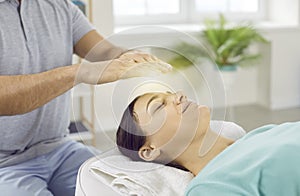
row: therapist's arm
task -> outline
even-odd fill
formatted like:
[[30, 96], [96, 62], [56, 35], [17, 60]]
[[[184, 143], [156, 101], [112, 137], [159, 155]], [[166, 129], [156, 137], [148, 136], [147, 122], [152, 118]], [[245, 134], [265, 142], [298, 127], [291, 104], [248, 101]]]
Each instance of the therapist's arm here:
[[27, 113], [45, 104], [51, 100], [69, 90], [74, 86], [80, 83], [93, 84], [99, 84], [111, 82], [119, 79], [123, 72], [131, 66], [124, 60], [115, 59], [111, 61], [105, 61], [93, 63], [88, 63], [83, 66], [76, 64], [55, 69], [35, 74], [7, 76], [4, 75], [0, 76], [0, 116], [7, 115], [14, 115]]
[[[156, 61], [146, 54], [127, 53], [119, 58], [107, 61], [95, 62], [90, 63], [88, 62], [81, 65], [77, 64], [58, 68], [41, 73], [26, 75], [0, 76], [0, 116], [6, 115], [14, 115], [27, 113], [45, 104], [51, 100], [71, 89], [74, 86], [80, 83], [93, 84], [101, 84], [111, 82], [129, 77], [134, 77], [134, 75], [125, 77], [124, 74], [138, 63]], [[166, 72], [170, 71], [169, 67], [160, 66], [156, 68], [162, 72]]]
[[26, 75], [4, 76], [0, 76], [0, 115], [12, 115], [23, 114], [31, 111], [43, 105], [54, 98], [62, 94], [74, 86], [74, 82], [75, 76], [79, 65], [74, 65], [72, 66], [67, 66], [36, 74]]
[[103, 38], [96, 30], [92, 30], [85, 35], [78, 41], [74, 48], [74, 53], [81, 57], [81, 58], [85, 58], [87, 60], [92, 62], [110, 60], [115, 58], [126, 52], [126, 50], [109, 42], [109, 41]]

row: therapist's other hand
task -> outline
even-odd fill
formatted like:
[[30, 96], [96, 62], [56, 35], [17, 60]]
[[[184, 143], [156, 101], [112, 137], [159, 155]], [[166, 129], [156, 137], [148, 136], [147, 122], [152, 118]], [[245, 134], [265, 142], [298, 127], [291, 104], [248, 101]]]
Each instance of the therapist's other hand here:
[[98, 62], [92, 62], [94, 63], [86, 62], [81, 64], [78, 73], [76, 80], [77, 83], [96, 84], [101, 84], [106, 83], [113, 82], [120, 79], [125, 79], [133, 77], [138, 77], [152, 75], [148, 73], [153, 73], [166, 73], [172, 71], [172, 66], [160, 60], [156, 57], [152, 55], [143, 52], [137, 51], [130, 51], [121, 55], [119, 58], [108, 61]]

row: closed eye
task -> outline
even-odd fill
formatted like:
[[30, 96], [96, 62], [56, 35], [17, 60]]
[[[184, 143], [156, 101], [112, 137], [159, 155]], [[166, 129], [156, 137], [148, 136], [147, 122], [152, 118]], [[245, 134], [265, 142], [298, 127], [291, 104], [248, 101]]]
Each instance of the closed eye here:
[[158, 111], [164, 107], [166, 103], [163, 99], [162, 103], [159, 104], [155, 109], [153, 113], [157, 112]]
[[181, 96], [180, 98], [180, 102], [182, 102], [184, 96]]

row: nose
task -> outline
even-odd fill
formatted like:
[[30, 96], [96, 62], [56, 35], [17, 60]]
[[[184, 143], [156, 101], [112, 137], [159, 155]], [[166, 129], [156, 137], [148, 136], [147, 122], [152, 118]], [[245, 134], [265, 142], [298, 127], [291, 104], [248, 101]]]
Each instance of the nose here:
[[187, 97], [184, 95], [182, 91], [179, 91], [174, 94], [175, 96], [175, 101], [178, 105], [179, 104], [183, 102], [187, 101]]

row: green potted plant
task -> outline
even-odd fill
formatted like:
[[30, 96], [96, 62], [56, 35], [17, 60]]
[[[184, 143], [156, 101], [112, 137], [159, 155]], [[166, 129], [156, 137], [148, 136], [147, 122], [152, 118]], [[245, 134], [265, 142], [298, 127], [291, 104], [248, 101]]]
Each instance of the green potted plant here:
[[237, 66], [249, 65], [260, 58], [260, 54], [251, 54], [248, 50], [250, 45], [256, 42], [259, 43], [267, 43], [267, 41], [251, 24], [241, 23], [235, 26], [231, 27], [228, 26], [228, 22], [221, 13], [218, 20], [205, 19], [205, 29], [196, 37], [202, 42], [205, 47], [204, 48], [191, 43], [182, 42], [175, 46], [175, 50], [184, 55], [178, 55], [172, 59], [171, 59], [169, 63], [176, 67], [180, 68], [185, 67], [192, 64], [191, 60], [192, 61], [197, 60], [204, 57], [209, 59], [213, 61], [213, 63], [217, 65], [220, 70], [236, 70]]

